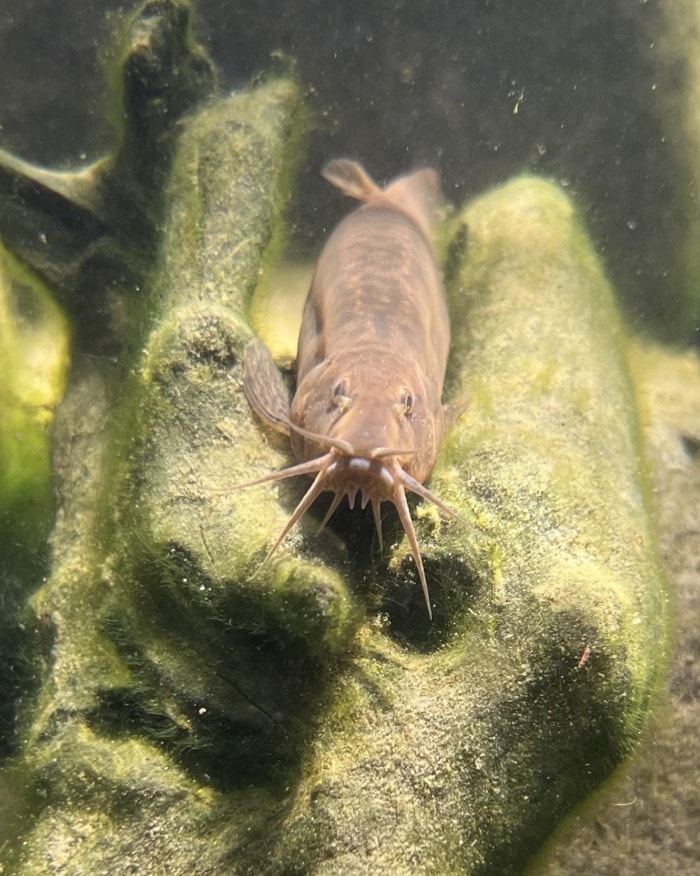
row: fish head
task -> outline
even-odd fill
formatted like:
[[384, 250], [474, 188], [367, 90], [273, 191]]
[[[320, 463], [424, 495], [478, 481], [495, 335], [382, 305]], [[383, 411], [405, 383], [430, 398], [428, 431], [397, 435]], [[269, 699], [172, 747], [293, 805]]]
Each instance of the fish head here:
[[[308, 373], [297, 389], [291, 408], [291, 423], [315, 435], [324, 436], [346, 447], [349, 455], [369, 459], [392, 457], [412, 477], [421, 482], [428, 477], [442, 438], [443, 418], [439, 387], [432, 384], [418, 366], [402, 358], [380, 351], [369, 351], [364, 354], [340, 355], [328, 357]], [[297, 458], [307, 459], [318, 454], [322, 448], [310, 438], [292, 432]]]
[[367, 351], [363, 354], [334, 355], [318, 363], [301, 380], [291, 405], [288, 426], [298, 464], [269, 474], [246, 485], [277, 481], [301, 475], [314, 475], [313, 482], [294, 510], [263, 562], [268, 561], [287, 534], [323, 491], [335, 493], [322, 527], [346, 495], [351, 509], [359, 492], [363, 509], [370, 502], [381, 547], [382, 543], [380, 504], [386, 500], [394, 505], [408, 540], [423, 592], [429, 618], [432, 614], [426, 575], [406, 496], [407, 490], [431, 502], [447, 515], [463, 523], [463, 519], [422, 484], [431, 471], [442, 438], [443, 418], [440, 396], [441, 387], [431, 383], [414, 363], [383, 352]]

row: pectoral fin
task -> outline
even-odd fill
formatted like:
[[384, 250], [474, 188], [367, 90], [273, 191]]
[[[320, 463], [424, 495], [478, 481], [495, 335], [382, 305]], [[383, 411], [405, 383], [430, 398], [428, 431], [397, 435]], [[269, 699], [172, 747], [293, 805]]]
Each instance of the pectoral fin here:
[[465, 393], [452, 400], [449, 404], [443, 406], [443, 413], [446, 432], [453, 428], [467, 411], [471, 402], [471, 396]]
[[244, 392], [250, 405], [257, 415], [271, 427], [287, 435], [290, 435], [289, 418], [289, 395], [281, 374], [276, 366], [268, 349], [262, 341], [255, 339], [246, 346], [244, 353]]

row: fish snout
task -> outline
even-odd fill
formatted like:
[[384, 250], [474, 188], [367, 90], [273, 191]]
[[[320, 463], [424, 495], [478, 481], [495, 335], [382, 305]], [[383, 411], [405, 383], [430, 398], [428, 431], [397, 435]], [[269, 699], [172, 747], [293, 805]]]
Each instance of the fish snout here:
[[391, 405], [382, 405], [360, 401], [355, 401], [343, 414], [336, 424], [332, 432], [332, 436], [345, 442], [352, 447], [353, 455], [370, 459], [375, 458], [388, 448], [394, 448], [398, 451], [412, 452], [410, 435], [406, 434], [394, 412]]
[[324, 478], [325, 488], [334, 491], [340, 495], [347, 495], [351, 509], [354, 505], [355, 497], [359, 492], [362, 497], [361, 508], [369, 502], [394, 501], [396, 482], [393, 471], [382, 461], [361, 456], [347, 456], [336, 459], [329, 465]]

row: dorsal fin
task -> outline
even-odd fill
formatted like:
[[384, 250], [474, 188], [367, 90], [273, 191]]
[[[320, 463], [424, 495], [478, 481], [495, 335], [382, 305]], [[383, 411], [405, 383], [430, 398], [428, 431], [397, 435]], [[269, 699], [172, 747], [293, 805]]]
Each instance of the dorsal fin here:
[[361, 201], [369, 201], [382, 194], [382, 190], [367, 173], [363, 167], [357, 162], [349, 159], [336, 159], [328, 162], [321, 171], [322, 176], [329, 182], [347, 195]]

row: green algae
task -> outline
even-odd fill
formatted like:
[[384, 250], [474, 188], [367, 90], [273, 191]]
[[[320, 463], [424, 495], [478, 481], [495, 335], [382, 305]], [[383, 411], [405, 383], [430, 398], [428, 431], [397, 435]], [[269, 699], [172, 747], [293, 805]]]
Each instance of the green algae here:
[[[355, 627], [354, 615], [338, 576], [316, 564], [280, 563], [253, 578], [265, 537], [250, 538], [251, 519], [259, 525], [258, 496], [230, 491], [242, 463], [262, 449], [261, 465], [283, 460], [279, 449], [270, 448], [242, 398], [241, 352], [252, 333], [228, 305], [231, 297], [241, 308], [252, 292], [269, 249], [276, 247], [275, 227], [288, 190], [288, 152], [297, 136], [297, 89], [291, 82], [275, 81], [203, 110], [182, 133], [169, 197], [170, 219], [149, 308], [151, 328], [142, 360], [115, 414], [108, 383], [89, 380], [66, 401], [57, 438], [67, 511], [54, 535], [54, 573], [33, 599], [33, 610], [49, 622], [50, 671], [26, 724], [26, 751], [22, 761], [27, 782], [42, 784], [44, 802], [29, 845], [41, 857], [48, 844], [57, 866], [102, 867], [143, 834], [143, 823], [127, 808], [113, 806], [127, 794], [114, 773], [135, 770], [146, 785], [144, 746], [156, 746], [150, 755], [171, 771], [181, 819], [192, 827], [182, 771], [217, 789], [237, 788], [237, 801], [210, 792], [210, 816], [217, 824], [249, 797], [265, 802], [254, 818], [266, 820], [274, 809], [269, 792], [244, 790], [263, 775], [272, 789], [284, 782], [304, 727], [293, 736], [281, 719], [302, 720], [315, 685]], [[66, 815], [91, 839], [64, 856], [46, 838], [63, 834]], [[202, 864], [223, 851], [207, 839], [207, 853], [189, 837], [180, 851]], [[115, 843], [97, 865], [100, 834], [112, 826]], [[97, 779], [75, 782], [95, 756], [100, 758]], [[250, 815], [236, 819], [236, 836], [250, 829]], [[164, 803], [153, 804], [142, 816], [151, 820]], [[65, 458], [77, 452], [82, 463], [77, 471]], [[285, 511], [269, 515], [269, 529], [278, 525]], [[251, 200], [247, 212], [239, 207], [243, 190]], [[21, 867], [32, 873], [31, 852]], [[220, 149], [214, 162], [206, 148]], [[245, 435], [252, 449], [240, 446]]]
[[[490, 501], [482, 513], [499, 513], [491, 531], [514, 583], [527, 545], [527, 563], [535, 563], [543, 578], [532, 593], [537, 598], [595, 613], [604, 630], [620, 639], [641, 692], [658, 658], [659, 629], [649, 628], [641, 619], [663, 615], [664, 597], [655, 560], [654, 534], [650, 526], [637, 409], [625, 353], [626, 339], [611, 291], [570, 203], [556, 188], [542, 181], [527, 178], [513, 182], [469, 206], [463, 215], [470, 232], [470, 252], [460, 284], [467, 298], [465, 331], [457, 337], [452, 363], [459, 374], [454, 391], [473, 392], [468, 428], [449, 438], [446, 453], [458, 453], [466, 431], [467, 449], [478, 449], [463, 464], [473, 492], [488, 491]], [[555, 571], [563, 561], [566, 575]], [[533, 259], [529, 252], [536, 247], [539, 258]], [[488, 286], [488, 298], [479, 294]]]
[[[436, 625], [426, 631], [412, 565], [404, 544], [375, 575], [385, 594], [382, 614], [362, 621], [361, 596], [352, 585], [340, 536], [296, 536], [277, 561], [250, 577], [288, 512], [271, 494], [229, 490], [235, 479], [255, 476], [285, 463], [285, 445], [259, 428], [241, 394], [240, 361], [250, 330], [214, 296], [192, 303], [180, 298], [177, 275], [160, 274], [155, 301], [162, 301], [132, 392], [121, 413], [129, 427], [115, 481], [121, 494], [107, 582], [116, 596], [97, 609], [114, 664], [96, 686], [85, 720], [73, 719], [38, 750], [52, 764], [61, 751], [61, 776], [44, 779], [70, 801], [71, 816], [103, 841], [81, 845], [79, 866], [114, 866], [118, 853], [153, 855], [153, 836], [143, 841], [144, 819], [178, 831], [156, 846], [170, 866], [192, 872], [362, 872], [416, 868], [423, 872], [513, 872], [569, 808], [608, 774], [636, 742], [663, 657], [665, 601], [646, 510], [634, 400], [625, 357], [623, 332], [607, 285], [569, 201], [551, 184], [524, 178], [488, 194], [465, 209], [471, 242], [451, 294], [456, 336], [448, 389], [454, 403], [467, 392], [472, 402], [453, 424], [434, 474], [432, 488], [477, 525], [474, 532], [417, 510], [417, 525], [436, 606]], [[151, 780], [140, 764], [154, 759], [168, 767], [178, 801], [194, 800], [192, 811], [171, 803], [164, 817], [155, 791], [138, 813], [119, 805], [108, 824], [116, 770], [137, 787]], [[80, 785], [90, 812], [64, 784], [90, 740], [110, 748], [98, 787]], [[62, 831], [63, 809], [54, 807], [38, 823], [28, 845], [39, 854], [51, 831]], [[178, 230], [167, 236], [162, 264], [168, 266], [167, 241], [201, 241]], [[192, 215], [172, 196], [173, 227]], [[185, 288], [208, 289], [189, 273]], [[225, 291], [244, 307], [248, 294]], [[301, 551], [326, 561], [293, 559]]]
[[257, 422], [242, 393], [242, 352], [252, 334], [246, 320], [258, 295], [270, 302], [269, 272], [284, 238], [283, 215], [304, 130], [299, 89], [290, 79], [270, 79], [247, 91], [212, 101], [182, 122], [164, 202], [164, 229], [144, 302], [133, 302], [140, 355], [119, 394], [104, 360], [78, 371], [57, 419], [55, 465], [62, 510], [52, 536], [52, 574], [31, 601], [44, 669], [42, 689], [22, 713], [22, 750], [14, 766], [33, 814], [14, 853], [17, 871], [30, 876], [50, 866], [59, 873], [213, 873], [516, 872], [567, 811], [606, 778], [636, 743], [663, 665], [666, 603], [650, 522], [635, 397], [627, 364], [625, 335], [610, 288], [572, 203], [555, 185], [535, 178], [520, 178], [473, 201], [454, 219], [449, 276], [453, 344], [447, 388], [452, 421], [430, 487], [474, 526], [467, 529], [419, 505], [413, 513], [436, 611], [433, 625], [426, 616], [408, 547], [395, 529], [385, 557], [377, 557], [363, 525], [316, 534], [312, 519], [295, 528], [274, 559], [259, 567], [304, 486], [234, 488], [290, 462], [289, 443]]
[[26, 627], [20, 618], [25, 601], [46, 567], [47, 556], [46, 541], [51, 529], [55, 507], [52, 489], [51, 445], [55, 412], [65, 391], [69, 362], [69, 331], [65, 316], [53, 301], [49, 291], [34, 274], [9, 253], [0, 242], [0, 667], [0, 754], [11, 751], [14, 744], [15, 704], [38, 673]]
[[[700, 745], [696, 731], [698, 720], [697, 679], [691, 668], [696, 639], [698, 612], [697, 518], [700, 507], [700, 474], [696, 450], [700, 436], [700, 363], [694, 350], [672, 351], [638, 338], [629, 350], [640, 414], [648, 451], [655, 515], [658, 521], [660, 548], [665, 559], [671, 584], [672, 652], [669, 656], [669, 673], [636, 754], [614, 778], [580, 806], [549, 841], [529, 872], [551, 876], [574, 872], [656, 872], [662, 859], [665, 871], [681, 874], [693, 869], [697, 848], [695, 814], [700, 796], [696, 783], [686, 781], [696, 770]], [[658, 824], [665, 824], [662, 845], [659, 849]]]
[[659, 327], [661, 338], [676, 344], [690, 342], [697, 334], [700, 317], [700, 255], [697, 244], [700, 216], [695, 181], [697, 177], [700, 152], [700, 114], [698, 110], [698, 99], [700, 95], [700, 66], [698, 62], [697, 44], [700, 19], [696, 4], [687, 0], [670, 0], [660, 7], [662, 26], [658, 35], [659, 56], [663, 63], [659, 73], [668, 80], [667, 94], [662, 109], [669, 138], [674, 145], [676, 164], [671, 179], [677, 200], [683, 207], [686, 222], [679, 231], [681, 239], [680, 265], [683, 272], [679, 292], [666, 303], [663, 322]]
[[108, 60], [107, 78], [112, 87], [106, 102], [111, 105], [117, 134], [114, 150], [90, 165], [66, 172], [43, 168], [0, 150], [0, 233], [9, 248], [51, 286], [56, 298], [72, 319], [74, 344], [82, 352], [105, 357], [138, 348], [144, 317], [142, 309], [144, 278], [149, 273], [162, 216], [163, 194], [183, 116], [215, 92], [216, 80], [213, 65], [201, 46], [193, 41], [190, 4], [181, 0], [146, 0], [132, 15], [125, 18], [115, 49]]
[[47, 288], [8, 252], [0, 247], [0, 407], [3, 413], [0, 428], [0, 506], [4, 520], [9, 518], [22, 526], [28, 554], [36, 551], [48, 533], [52, 508], [50, 462], [50, 432], [55, 410], [64, 393], [69, 361], [69, 332], [65, 317], [53, 301]]
[[[431, 487], [482, 531], [477, 534], [419, 513], [418, 531], [435, 602], [438, 632], [422, 630], [420, 619], [406, 623], [387, 599], [385, 622], [364, 627], [351, 667], [330, 684], [293, 808], [282, 828], [270, 872], [283, 872], [287, 860], [299, 861], [304, 872], [351, 873], [416, 868], [423, 872], [513, 872], [566, 809], [600, 781], [635, 746], [663, 665], [666, 601], [649, 519], [635, 403], [625, 355], [625, 337], [609, 287], [569, 200], [555, 187], [541, 180], [522, 178], [472, 203], [459, 218], [469, 226], [469, 250], [451, 294], [455, 337], [449, 385], [453, 403], [468, 393], [472, 402], [448, 435]], [[384, 584], [389, 592], [410, 566], [406, 546], [400, 547]]]

